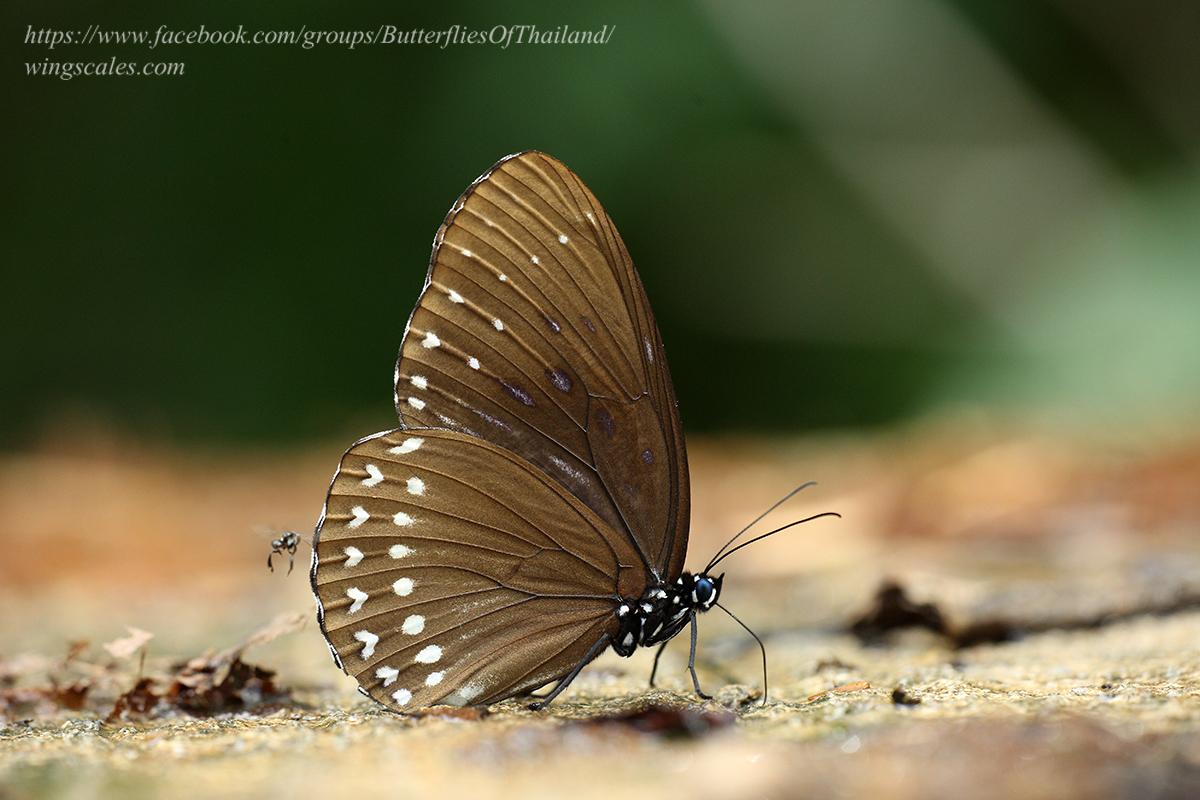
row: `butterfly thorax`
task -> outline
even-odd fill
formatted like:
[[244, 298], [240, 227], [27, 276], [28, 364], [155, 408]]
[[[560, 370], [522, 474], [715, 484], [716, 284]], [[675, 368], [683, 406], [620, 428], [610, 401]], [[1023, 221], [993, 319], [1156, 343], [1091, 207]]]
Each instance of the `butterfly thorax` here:
[[652, 584], [639, 599], [623, 599], [617, 604], [616, 613], [621, 626], [612, 646], [617, 654], [624, 657], [632, 656], [638, 646], [650, 646], [669, 640], [687, 625], [694, 614], [706, 611], [717, 603], [724, 575], [715, 578], [703, 573], [693, 575], [685, 572], [672, 583]]

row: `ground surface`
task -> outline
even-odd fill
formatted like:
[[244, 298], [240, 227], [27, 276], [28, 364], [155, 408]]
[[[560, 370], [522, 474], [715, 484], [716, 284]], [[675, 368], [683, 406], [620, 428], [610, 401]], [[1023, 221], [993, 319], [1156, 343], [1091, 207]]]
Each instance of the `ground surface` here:
[[[165, 452], [75, 436], [0, 464], [0, 539], [8, 556], [0, 566], [0, 797], [188, 796], [621, 797], [1200, 797], [1200, 445], [1177, 435], [1121, 441], [1078, 440], [963, 420], [870, 437], [787, 441], [705, 440], [693, 444], [694, 506], [693, 562], [703, 562], [725, 536], [802, 478], [822, 480], [779, 520], [827, 509], [844, 513], [730, 558], [724, 601], [765, 638], [770, 656], [770, 701], [762, 707], [760, 653], [736, 625], [711, 613], [702, 620], [700, 675], [716, 700], [700, 704], [689, 691], [683, 638], [667, 651], [660, 691], [648, 690], [649, 653], [627, 660], [605, 655], [545, 714], [507, 703], [477, 715], [399, 717], [373, 707], [333, 666], [311, 616], [302, 549], [295, 573], [265, 571], [271, 529], [311, 527], [339, 446], [259, 456]], [[117, 697], [136, 686], [139, 674], [151, 681], [114, 715]], [[242, 652], [245, 638], [274, 619], [276, 627]], [[154, 634], [141, 649], [126, 625]], [[898, 586], [880, 607], [877, 592], [889, 579]]]

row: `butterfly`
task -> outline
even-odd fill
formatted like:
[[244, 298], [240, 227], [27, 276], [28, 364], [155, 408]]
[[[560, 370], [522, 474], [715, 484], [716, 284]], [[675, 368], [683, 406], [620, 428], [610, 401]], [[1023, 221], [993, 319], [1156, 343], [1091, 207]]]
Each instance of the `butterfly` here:
[[426, 284], [407, 325], [394, 374], [394, 399], [401, 426], [356, 441], [341, 458], [314, 535], [311, 580], [321, 626], [336, 664], [358, 681], [361, 692], [395, 711], [438, 705], [480, 705], [526, 696], [554, 681], [555, 687], [534, 706], [549, 704], [606, 647], [628, 657], [640, 646], [661, 646], [690, 624], [692, 652], [689, 666], [695, 690], [704, 698], [694, 667], [697, 615], [718, 606], [724, 576], [711, 574], [717, 562], [754, 540], [720, 552], [699, 573], [684, 572], [690, 502], [685, 440], [663, 346], [644, 288], [613, 222], [583, 181], [556, 158], [529, 150], [504, 158], [471, 184], [454, 204], [435, 236]]

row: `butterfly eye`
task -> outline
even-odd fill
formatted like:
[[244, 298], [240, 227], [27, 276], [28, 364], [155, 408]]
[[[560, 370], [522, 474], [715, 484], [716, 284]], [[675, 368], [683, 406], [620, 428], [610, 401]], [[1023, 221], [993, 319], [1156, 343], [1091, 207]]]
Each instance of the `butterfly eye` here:
[[702, 605], [707, 605], [713, 597], [715, 592], [713, 582], [707, 578], [698, 578], [694, 588], [694, 594], [697, 602]]

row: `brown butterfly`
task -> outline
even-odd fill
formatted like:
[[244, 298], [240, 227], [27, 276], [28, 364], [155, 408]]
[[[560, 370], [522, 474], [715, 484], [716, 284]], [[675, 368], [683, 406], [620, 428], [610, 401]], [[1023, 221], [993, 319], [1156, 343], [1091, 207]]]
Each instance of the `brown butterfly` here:
[[436, 704], [489, 704], [558, 682], [538, 705], [552, 701], [606, 646], [627, 657], [639, 646], [662, 644], [691, 624], [693, 686], [703, 697], [694, 669], [696, 615], [717, 605], [723, 577], [709, 574], [718, 561], [748, 543], [720, 553], [698, 574], [683, 572], [689, 521], [689, 483], [684, 439], [663, 345], [644, 289], [612, 220], [581, 180], [558, 160], [533, 150], [504, 158], [476, 180], [454, 204], [434, 239], [431, 265], [423, 293], [409, 320], [395, 371], [395, 402], [402, 427], [360, 439], [342, 456], [314, 537], [311, 579], [320, 623], [337, 665], [358, 680], [361, 691], [393, 710], [409, 710]]

